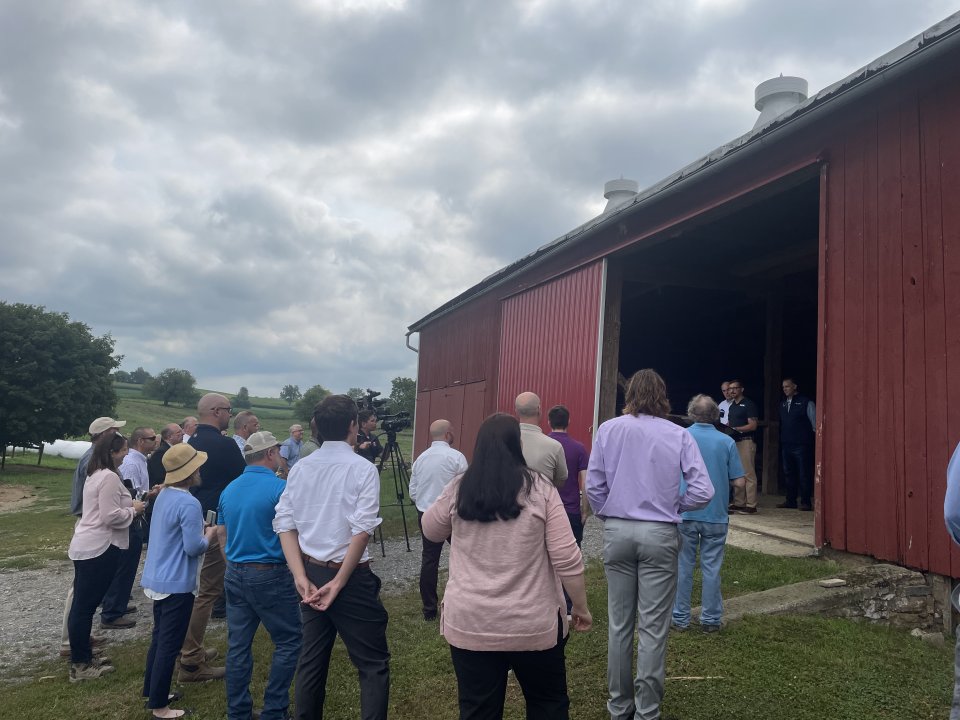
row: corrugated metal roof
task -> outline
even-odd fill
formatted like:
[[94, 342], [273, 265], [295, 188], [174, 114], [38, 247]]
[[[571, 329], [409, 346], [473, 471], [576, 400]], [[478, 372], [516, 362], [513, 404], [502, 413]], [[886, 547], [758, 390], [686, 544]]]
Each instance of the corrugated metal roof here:
[[734, 156], [739, 151], [770, 135], [779, 134], [798, 120], [834, 103], [854, 89], [881, 82], [886, 72], [895, 66], [902, 67], [923, 61], [921, 56], [931, 48], [948, 39], [960, 40], [960, 12], [957, 12], [843, 79], [824, 89], [767, 125], [749, 132], [721, 146], [657, 183], [640, 192], [633, 201], [608, 214], [598, 216], [488, 276], [475, 285], [409, 326], [409, 332], [416, 332], [436, 318], [516, 275], [525, 269], [606, 225], [617, 222], [666, 190], [674, 188], [690, 180], [704, 170]]

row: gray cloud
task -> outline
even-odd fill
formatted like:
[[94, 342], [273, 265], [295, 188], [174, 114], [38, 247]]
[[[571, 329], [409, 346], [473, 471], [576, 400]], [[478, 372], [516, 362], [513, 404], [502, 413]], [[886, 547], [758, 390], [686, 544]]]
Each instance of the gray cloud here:
[[404, 327], [504, 264], [588, 220], [603, 208], [602, 183], [622, 174], [648, 185], [748, 129], [755, 119], [751, 96], [756, 83], [778, 73], [805, 75], [817, 91], [951, 13], [949, 2], [774, 3], [740, 0], [647, 3], [567, 1], [460, 3], [409, 0], [141, 2], [80, 0], [51, 9], [43, 3], [0, 3], [0, 244], [0, 299], [46, 305], [112, 334], [128, 368], [186, 367], [207, 387], [276, 394], [282, 384], [389, 387], [390, 377], [415, 373], [416, 357], [403, 346]]

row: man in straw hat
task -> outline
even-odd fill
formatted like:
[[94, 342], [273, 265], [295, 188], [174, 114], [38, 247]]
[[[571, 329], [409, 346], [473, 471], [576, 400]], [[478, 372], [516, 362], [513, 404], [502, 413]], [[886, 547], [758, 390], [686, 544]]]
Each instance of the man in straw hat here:
[[226, 557], [225, 589], [227, 602], [228, 640], [226, 683], [229, 720], [245, 720], [251, 717], [253, 702], [249, 688], [253, 667], [252, 644], [260, 623], [267, 629], [275, 648], [263, 700], [262, 718], [285, 718], [288, 714], [290, 686], [293, 680], [301, 645], [301, 623], [297, 590], [285, 559], [279, 538], [273, 531], [275, 508], [287, 483], [275, 475], [281, 464], [280, 444], [271, 432], [254, 432], [245, 440], [244, 453], [247, 465], [244, 473], [230, 483], [221, 493], [217, 516], [219, 541]]
[[199, 584], [199, 564], [216, 535], [216, 527], [203, 528], [204, 524], [200, 502], [190, 493], [190, 489], [201, 484], [200, 468], [208, 460], [207, 455], [184, 443], [170, 447], [162, 459], [166, 472], [163, 487], [154, 505], [147, 554], [141, 581], [145, 594], [153, 600], [154, 629], [150, 648], [148, 652], [142, 693], [155, 718], [175, 718], [183, 715], [185, 711], [170, 709], [170, 685], [175, 663], [186, 634]]

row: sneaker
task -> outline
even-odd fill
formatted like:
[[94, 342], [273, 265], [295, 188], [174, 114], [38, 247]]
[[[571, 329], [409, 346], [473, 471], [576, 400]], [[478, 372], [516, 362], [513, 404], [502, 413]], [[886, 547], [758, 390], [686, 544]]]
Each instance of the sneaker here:
[[671, 622], [670, 629], [677, 632], [685, 632], [689, 629], [689, 625], [680, 625], [674, 622]]
[[745, 508], [744, 506], [730, 505], [728, 508], [728, 515], [734, 514], [738, 512], [742, 512]]
[[742, 507], [737, 509], [737, 514], [755, 514], [759, 511], [754, 507]]
[[101, 619], [100, 625], [101, 629], [126, 629], [133, 628], [136, 624], [136, 620], [122, 616], [112, 621], [108, 621]]
[[180, 683], [196, 683], [222, 679], [225, 677], [225, 667], [214, 667], [204, 664], [196, 666], [190, 666], [181, 664], [178, 677]]
[[72, 663], [70, 670], [69, 681], [73, 683], [91, 680], [98, 679], [107, 674], [114, 672], [115, 668], [110, 665], [96, 665], [92, 663]]
[[701, 624], [701, 632], [705, 634], [711, 634], [720, 632], [721, 627], [719, 624]]
[[[182, 699], [182, 694], [175, 691], [171, 691], [168, 695], [168, 705], [178, 701]], [[144, 701], [144, 708], [149, 709], [149, 699]]]

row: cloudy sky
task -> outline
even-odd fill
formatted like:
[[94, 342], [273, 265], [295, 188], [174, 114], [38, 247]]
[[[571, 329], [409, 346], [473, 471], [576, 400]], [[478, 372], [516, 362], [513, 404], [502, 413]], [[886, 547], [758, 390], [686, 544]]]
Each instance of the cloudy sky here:
[[115, 338], [124, 369], [180, 367], [192, 371], [202, 387], [276, 396], [283, 384], [373, 387], [388, 393], [392, 376], [415, 376], [416, 356], [404, 347], [405, 327], [499, 267], [589, 220], [603, 210], [603, 182], [622, 175], [649, 185], [752, 127], [754, 85], [779, 73], [805, 76], [815, 93], [949, 15], [957, 4], [944, 1], [598, 0], [262, 0], [66, 0], [0, 1], [0, 300], [46, 305]]

